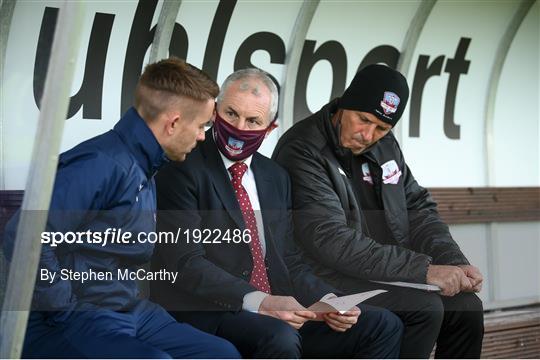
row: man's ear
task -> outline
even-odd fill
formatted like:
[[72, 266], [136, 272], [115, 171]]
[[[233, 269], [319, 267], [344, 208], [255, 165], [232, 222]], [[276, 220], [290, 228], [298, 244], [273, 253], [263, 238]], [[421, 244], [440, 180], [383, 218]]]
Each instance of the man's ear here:
[[268, 128], [265, 135], [265, 138], [267, 138], [273, 130], [277, 128], [278, 126], [277, 120], [273, 122], [272, 122]]
[[166, 129], [167, 134], [169, 135], [173, 135], [175, 131], [177, 131], [180, 124], [181, 118], [181, 114], [177, 112], [173, 112], [175, 113], [171, 113], [167, 114]]

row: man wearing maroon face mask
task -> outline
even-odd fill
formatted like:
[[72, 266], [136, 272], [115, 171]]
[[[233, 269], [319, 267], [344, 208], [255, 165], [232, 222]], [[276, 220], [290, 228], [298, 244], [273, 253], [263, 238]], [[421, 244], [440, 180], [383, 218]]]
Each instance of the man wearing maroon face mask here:
[[275, 127], [278, 99], [276, 86], [262, 70], [247, 69], [235, 72], [226, 79], [217, 100], [214, 126], [209, 130], [205, 141], [194, 150], [186, 162], [169, 164], [157, 175], [158, 203], [158, 230], [184, 234], [177, 244], [163, 244], [158, 247], [151, 266], [156, 269], [165, 267], [181, 274], [177, 285], [155, 282], [151, 283], [151, 297], [175, 316], [203, 330], [230, 340], [246, 358], [269, 357], [364, 357], [377, 358], [398, 356], [402, 330], [402, 323], [387, 310], [366, 306], [354, 307], [345, 313], [314, 313], [306, 308], [325, 297], [333, 297], [336, 290], [312, 274], [310, 268], [303, 264], [292, 237], [290, 182], [287, 173], [273, 161], [256, 152], [264, 139]]

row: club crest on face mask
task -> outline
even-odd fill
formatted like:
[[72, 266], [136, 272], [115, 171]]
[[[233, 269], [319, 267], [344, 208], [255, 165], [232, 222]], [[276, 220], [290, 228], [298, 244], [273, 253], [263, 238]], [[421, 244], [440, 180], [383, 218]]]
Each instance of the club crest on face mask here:
[[261, 130], [240, 130], [235, 127], [222, 118], [216, 111], [216, 117], [213, 128], [214, 137], [218, 148], [226, 157], [232, 161], [239, 161], [248, 157], [257, 151], [261, 145], [269, 128], [272, 126], [273, 122], [266, 128]]

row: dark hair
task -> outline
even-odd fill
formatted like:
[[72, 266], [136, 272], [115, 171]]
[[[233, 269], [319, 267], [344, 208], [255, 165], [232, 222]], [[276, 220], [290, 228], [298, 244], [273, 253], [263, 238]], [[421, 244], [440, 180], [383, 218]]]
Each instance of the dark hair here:
[[209, 77], [206, 73], [179, 58], [171, 57], [146, 66], [143, 73], [139, 79], [135, 92], [135, 100], [134, 104], [141, 115], [148, 121], [155, 119], [160, 113], [166, 110], [174, 101], [178, 101], [178, 98], [186, 98], [195, 101], [206, 101], [210, 99], [214, 99], [219, 93], [219, 88], [216, 82]]

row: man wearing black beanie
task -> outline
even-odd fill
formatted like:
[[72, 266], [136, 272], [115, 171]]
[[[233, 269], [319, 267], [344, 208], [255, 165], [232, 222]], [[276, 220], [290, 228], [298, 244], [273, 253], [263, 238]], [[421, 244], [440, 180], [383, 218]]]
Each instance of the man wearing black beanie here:
[[[483, 334], [483, 312], [481, 300], [473, 293], [480, 292], [483, 278], [479, 270], [468, 262], [437, 213], [437, 208], [428, 191], [416, 182], [391, 131], [402, 115], [409, 97], [409, 88], [402, 74], [384, 65], [369, 65], [358, 72], [342, 96], [325, 105], [321, 110], [296, 124], [281, 137], [274, 151], [273, 158], [288, 170], [292, 180], [295, 234], [306, 255], [306, 259], [318, 275], [337, 288], [349, 293], [383, 288], [390, 291], [370, 299], [366, 303], [388, 308], [398, 315], [405, 325], [400, 357], [428, 358], [436, 342], [436, 357], [449, 358], [475, 358], [480, 356]], [[375, 283], [369, 281], [400, 281], [435, 285], [441, 288], [440, 294], [415, 289]]]

